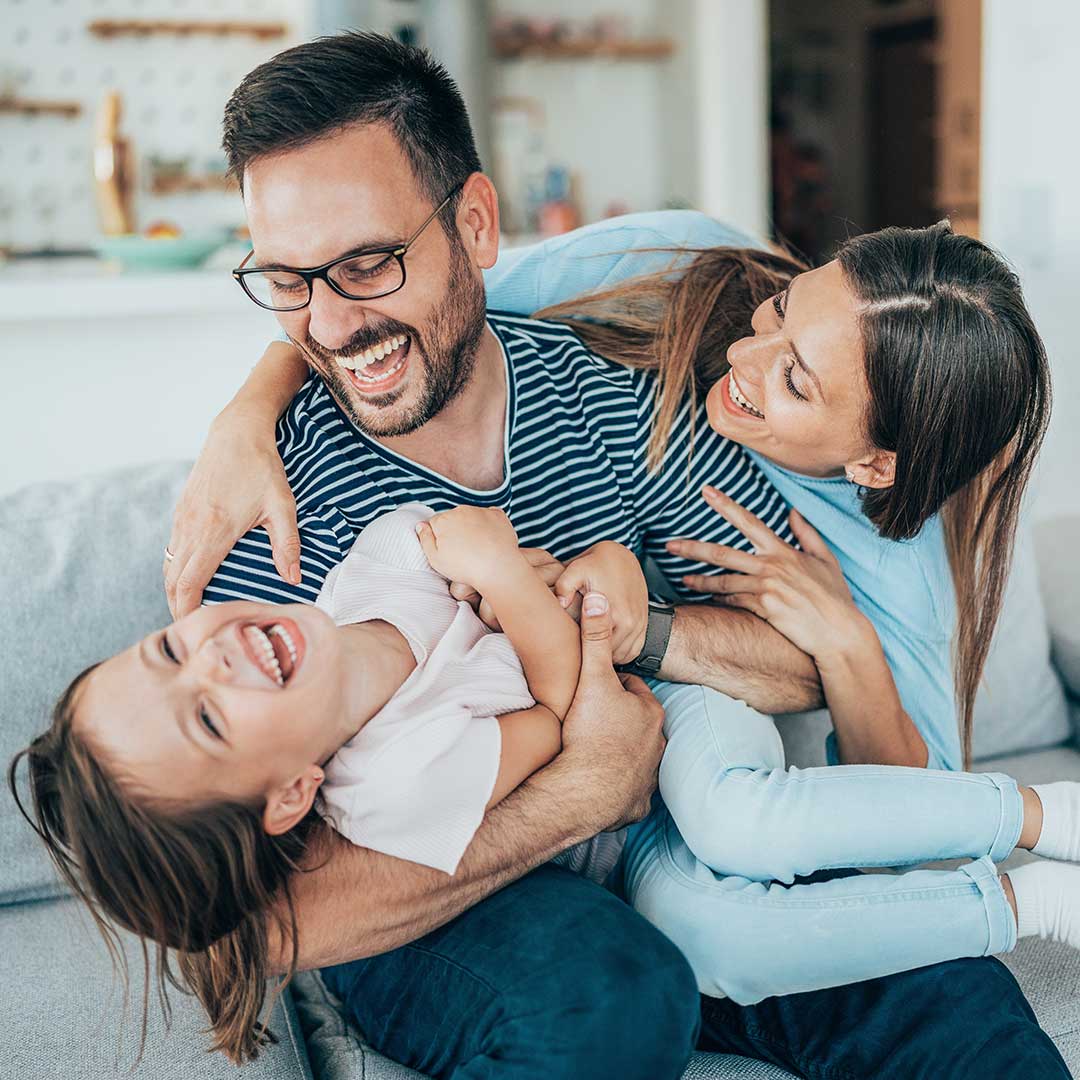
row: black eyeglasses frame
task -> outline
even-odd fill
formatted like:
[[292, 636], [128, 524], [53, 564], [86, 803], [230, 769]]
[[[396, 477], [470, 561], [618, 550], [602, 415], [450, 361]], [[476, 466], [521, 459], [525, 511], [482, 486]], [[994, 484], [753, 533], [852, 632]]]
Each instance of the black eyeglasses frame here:
[[[391, 295], [404, 287], [407, 277], [405, 257], [411, 247], [423, 232], [439, 215], [464, 186], [464, 182], [454, 187], [408, 239], [398, 246], [358, 251], [334, 259], [320, 266], [311, 268], [298, 268], [282, 266], [248, 267], [244, 265], [254, 256], [254, 250], [250, 251], [239, 266], [231, 272], [247, 296], [261, 308], [277, 312], [290, 312], [301, 310], [311, 304], [314, 280], [323, 280], [334, 293], [348, 300], [371, 300]], [[366, 256], [383, 254], [396, 259], [400, 267], [401, 279], [394, 287], [383, 292], [361, 297], [351, 295], [329, 277], [330, 270], [342, 263]], [[308, 295], [304, 302], [287, 308], [277, 307], [262, 303], [249, 289], [243, 280], [248, 275], [264, 273], [268, 271], [279, 271], [292, 273], [301, 277], [307, 285]]]

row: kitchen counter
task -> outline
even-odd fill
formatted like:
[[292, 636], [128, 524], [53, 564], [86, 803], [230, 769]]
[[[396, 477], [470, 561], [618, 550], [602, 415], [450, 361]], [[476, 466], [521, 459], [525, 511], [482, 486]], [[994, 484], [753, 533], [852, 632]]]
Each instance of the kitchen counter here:
[[242, 312], [252, 306], [228, 272], [241, 261], [247, 249], [229, 249], [217, 253], [201, 268], [165, 271], [130, 270], [92, 257], [64, 257], [15, 260], [0, 264], [0, 319], [1, 323], [190, 313], [223, 314]]

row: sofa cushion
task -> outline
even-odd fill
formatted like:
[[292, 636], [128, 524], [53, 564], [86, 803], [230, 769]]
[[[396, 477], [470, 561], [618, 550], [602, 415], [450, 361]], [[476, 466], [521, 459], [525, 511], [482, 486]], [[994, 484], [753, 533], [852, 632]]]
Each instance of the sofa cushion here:
[[1026, 528], [1018, 534], [1015, 557], [999, 622], [993, 638], [976, 703], [973, 751], [975, 760], [1061, 744], [1071, 737], [1071, 728], [1063, 687], [1051, 660], [1051, 645], [1046, 609], [1040, 589], [1040, 575], [1052, 589], [1066, 589], [1076, 585], [1076, 574], [1059, 573], [1038, 563], [1032, 535]]
[[206, 1017], [196, 999], [169, 988], [171, 1027], [167, 1030], [152, 982], [143, 1059], [134, 1070], [141, 1030], [143, 981], [141, 951], [132, 935], [121, 936], [132, 982], [125, 1010], [122, 980], [114, 975], [106, 947], [80, 902], [67, 898], [0, 908], [0, 949], [6, 974], [2, 1076], [51, 1080], [121, 1076], [151, 1080], [313, 1080], [303, 1039], [288, 993], [277, 1002], [268, 1024], [278, 1043], [264, 1048], [256, 1061], [239, 1070], [220, 1053], [207, 1053]]
[[1080, 552], [1080, 514], [1054, 518], [1040, 523], [1036, 528], [1035, 539], [1038, 555], [1042, 593], [1046, 609], [1054, 662], [1064, 682], [1075, 698], [1080, 699], [1080, 564], [1077, 557]]
[[[5, 764], [36, 735], [48, 727], [52, 706], [69, 681], [86, 666], [113, 654], [170, 619], [162, 585], [162, 551], [169, 534], [172, 507], [191, 465], [178, 462], [113, 472], [67, 484], [32, 485], [0, 500], [0, 592], [8, 614], [0, 622], [0, 655], [3, 659], [4, 692], [0, 699], [0, 758]], [[13, 800], [6, 794], [0, 798], [0, 904], [56, 894], [61, 888], [42, 845], [19, 815]], [[20, 772], [22, 798], [28, 799], [24, 767]]]

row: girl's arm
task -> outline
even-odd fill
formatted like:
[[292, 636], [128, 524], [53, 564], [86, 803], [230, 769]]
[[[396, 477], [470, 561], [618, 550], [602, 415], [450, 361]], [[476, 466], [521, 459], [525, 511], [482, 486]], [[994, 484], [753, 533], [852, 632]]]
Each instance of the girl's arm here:
[[722, 545], [680, 539], [667, 545], [673, 553], [723, 567], [734, 572], [718, 576], [692, 575], [684, 579], [686, 586], [713, 594], [718, 602], [750, 611], [771, 624], [801, 650], [814, 658], [834, 725], [840, 757], [844, 764], [870, 763], [924, 767], [928, 760], [927, 746], [901, 702], [875, 630], [855, 605], [838, 563], [821, 537], [797, 511], [792, 510], [789, 523], [803, 551], [784, 543], [755, 516], [715, 489], [705, 488], [705, 499], [755, 544], [754, 556]]
[[300, 582], [300, 546], [294, 501], [276, 445], [275, 425], [278, 418], [307, 378], [308, 368], [300, 353], [289, 344], [273, 341], [234, 398], [213, 421], [205, 443], [177, 503], [168, 548], [176, 557], [165, 565], [165, 586], [171, 613], [178, 618], [197, 608], [204, 588], [239, 537], [256, 526], [266, 526], [270, 536], [275, 567], [284, 581]]
[[533, 708], [498, 716], [502, 738], [499, 773], [487, 808], [495, 805], [527, 777], [554, 758], [561, 748], [561, 726], [576, 691], [580, 670], [579, 629], [518, 548], [516, 534], [502, 510], [465, 506], [434, 516], [417, 530], [420, 541], [431, 566], [445, 577], [472, 585], [490, 604], [517, 653], [531, 693], [537, 703]]

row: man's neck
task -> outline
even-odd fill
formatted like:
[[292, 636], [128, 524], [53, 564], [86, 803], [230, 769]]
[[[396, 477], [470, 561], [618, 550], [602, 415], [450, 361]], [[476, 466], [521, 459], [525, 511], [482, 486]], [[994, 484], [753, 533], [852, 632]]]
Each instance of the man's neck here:
[[380, 443], [412, 461], [436, 472], [459, 485], [479, 490], [488, 490], [498, 487], [504, 479], [504, 442], [508, 394], [505, 363], [501, 344], [490, 327], [486, 325], [469, 383], [456, 398], [419, 429], [406, 435], [381, 438]]

